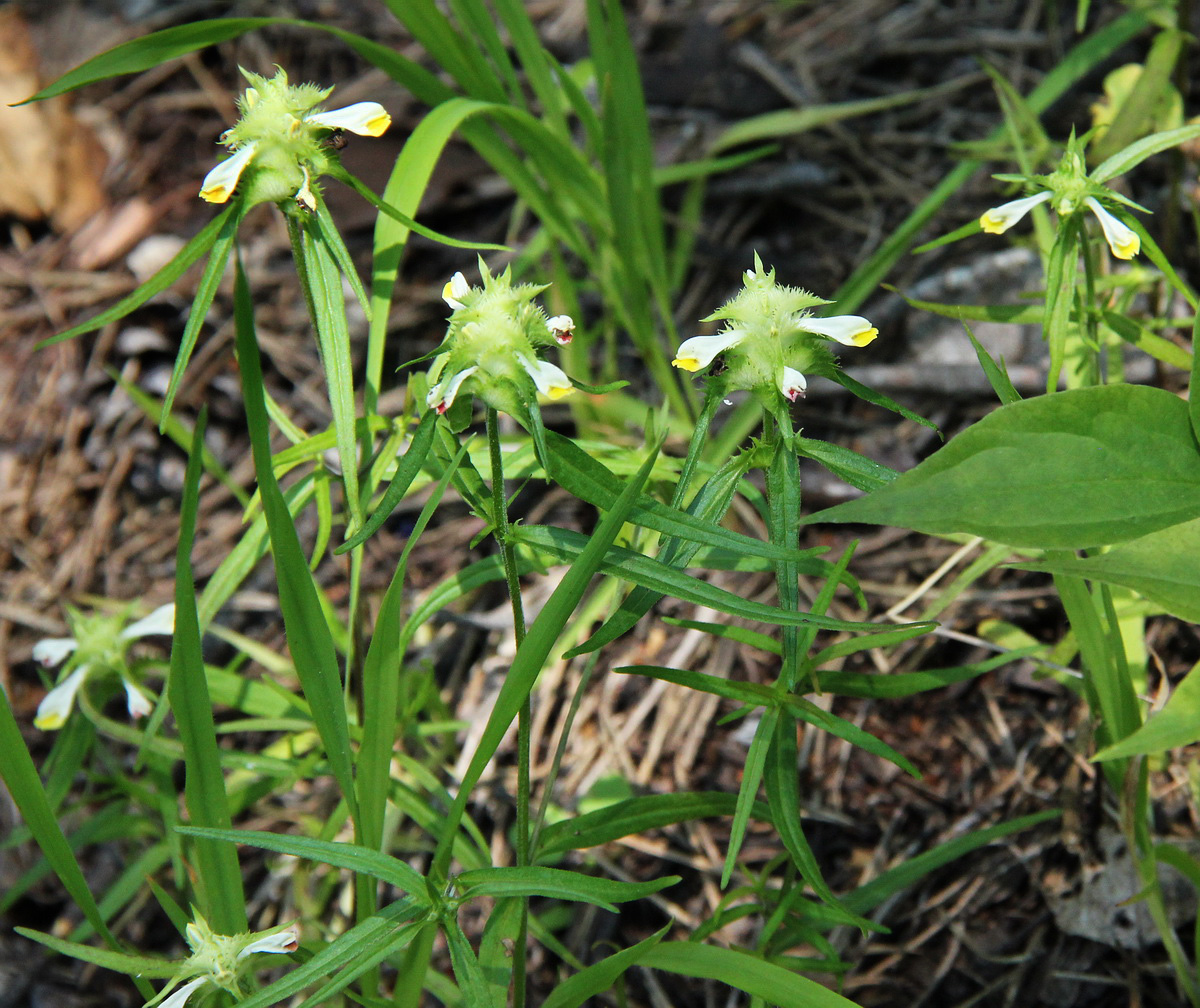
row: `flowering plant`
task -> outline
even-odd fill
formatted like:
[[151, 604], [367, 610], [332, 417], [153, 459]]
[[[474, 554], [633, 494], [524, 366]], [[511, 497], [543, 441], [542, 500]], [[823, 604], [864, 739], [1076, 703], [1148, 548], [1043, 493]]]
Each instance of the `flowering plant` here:
[[94, 614], [90, 616], [68, 606], [68, 616], [74, 637], [41, 639], [33, 647], [33, 659], [47, 669], [68, 661], [63, 676], [55, 687], [49, 691], [39, 705], [34, 724], [42, 730], [56, 730], [66, 722], [78, 693], [87, 680], [105, 672], [117, 672], [125, 691], [130, 718], [147, 716], [152, 708], [151, 702], [131, 673], [126, 655], [132, 642], [145, 636], [173, 634], [175, 606], [167, 603], [145, 617], [125, 626], [125, 615]]
[[[452, 311], [445, 340], [438, 349], [429, 373], [430, 389], [425, 403], [441, 415], [449, 412], [464, 391], [477, 395], [490, 407], [523, 420], [536, 405], [537, 393], [556, 401], [573, 391], [572, 382], [559, 367], [537, 355], [542, 348], [570, 343], [575, 323], [565, 314], [548, 319], [543, 309], [532, 300], [549, 285], [512, 284], [509, 268], [495, 277], [480, 259], [481, 288], [470, 286], [460, 271], [443, 287], [443, 298]], [[458, 410], [453, 426], [464, 427], [469, 411]]]
[[271, 79], [240, 69], [251, 85], [237, 101], [242, 118], [222, 135], [221, 141], [232, 153], [205, 176], [199, 195], [208, 202], [224, 204], [241, 184], [247, 207], [263, 202], [282, 203], [291, 199], [309, 210], [315, 210], [314, 180], [334, 167], [337, 157], [332, 138], [344, 130], [376, 138], [386, 131], [392, 119], [381, 104], [374, 102], [363, 102], [328, 112], [317, 110], [334, 90], [310, 84], [290, 85], [285, 71], [280, 67]]
[[777, 404], [780, 395], [791, 403], [804, 394], [808, 384], [804, 372], [830, 375], [837, 366], [829, 342], [863, 348], [875, 339], [879, 332], [864, 317], [853, 315], [813, 317], [811, 309], [829, 302], [799, 288], [777, 284], [774, 269], [766, 270], [756, 253], [754, 269], [745, 271], [743, 290], [702, 321], [725, 321], [725, 326], [715, 335], [692, 337], [680, 345], [672, 364], [693, 373], [709, 367], [720, 354], [725, 367], [714, 377], [724, 393], [742, 389], [753, 391], [771, 409]]

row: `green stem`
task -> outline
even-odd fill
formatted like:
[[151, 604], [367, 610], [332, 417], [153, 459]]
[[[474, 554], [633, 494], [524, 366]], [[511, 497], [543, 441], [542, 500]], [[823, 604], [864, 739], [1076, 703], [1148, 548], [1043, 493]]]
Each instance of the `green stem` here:
[[[510, 540], [505, 486], [497, 411], [489, 406], [485, 417], [491, 467], [492, 517], [495, 537], [500, 546], [506, 582], [513, 614], [515, 645], [519, 648], [524, 640], [526, 629], [515, 551]], [[531, 703], [526, 695], [518, 713], [517, 751], [516, 862], [519, 868], [530, 864], [530, 757]], [[526, 972], [525, 954], [528, 926], [528, 905], [523, 899], [515, 943], [513, 970], [513, 1007], [520, 1008], [525, 1004]]]

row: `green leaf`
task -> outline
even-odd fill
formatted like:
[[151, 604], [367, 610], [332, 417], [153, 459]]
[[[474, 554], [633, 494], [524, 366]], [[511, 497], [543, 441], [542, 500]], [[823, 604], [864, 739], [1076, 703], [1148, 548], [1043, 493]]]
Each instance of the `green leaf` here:
[[1169, 392], [1153, 388], [1125, 385], [1076, 389], [1001, 406], [916, 467], [887, 486], [864, 497], [809, 516], [806, 521], [859, 522], [900, 526], [934, 534], [969, 533], [1021, 548], [1078, 548], [1128, 540], [1200, 516], [1200, 460], [1190, 428], [1187, 405]]
[[1116, 545], [1106, 552], [1084, 557], [1064, 557], [1010, 565], [1021, 569], [1059, 574], [1074, 574], [1090, 580], [1131, 588], [1171, 614], [1192, 623], [1200, 623], [1200, 572], [1194, 562], [1200, 548], [1200, 520], [1192, 520]]
[[1059, 817], [1062, 813], [1056, 809], [1051, 809], [986, 828], [949, 841], [909, 859], [896, 867], [888, 870], [842, 898], [842, 904], [854, 913], [866, 914], [932, 871], [974, 850], [1025, 829]]
[[638, 964], [645, 954], [662, 940], [673, 926], [669, 924], [664, 928], [630, 948], [624, 949], [580, 971], [558, 985], [542, 1003], [542, 1008], [579, 1008], [589, 999], [606, 991], [632, 966]]
[[307, 701], [342, 795], [354, 814], [356, 809], [352, 755], [336, 648], [300, 541], [286, 502], [273, 473], [270, 448], [270, 431], [264, 400], [263, 380], [254, 327], [253, 304], [244, 272], [238, 260], [235, 281], [235, 329], [239, 366], [256, 473], [273, 554], [286, 639]]
[[22, 936], [39, 943], [61, 954], [111, 970], [128, 974], [132, 976], [157, 979], [173, 978], [179, 971], [180, 963], [96, 948], [63, 939], [27, 928], [18, 926], [13, 929]]
[[800, 455], [818, 462], [836, 476], [858, 489], [865, 491], [873, 490], [889, 483], [899, 475], [896, 471], [846, 447], [823, 441], [796, 436], [793, 440], [794, 447]]
[[414, 925], [414, 921], [426, 917], [428, 910], [407, 898], [396, 902], [322, 946], [312, 958], [265, 988], [238, 1001], [237, 1008], [265, 1008], [287, 1000], [293, 995], [332, 974], [337, 975], [301, 1004], [305, 1006], [325, 1004], [330, 997], [388, 956], [406, 947], [419, 931], [419, 924]]
[[413, 433], [407, 450], [399, 462], [392, 480], [380, 503], [360, 531], [333, 551], [339, 555], [362, 544], [379, 529], [398, 505], [421, 470], [433, 440], [437, 414], [431, 410], [426, 412]]
[[194, 263], [215, 244], [231, 219], [236, 221], [240, 205], [235, 200], [222, 213], [212, 220], [174, 256], [171, 260], [149, 279], [115, 305], [89, 320], [42, 341], [36, 346], [40, 349], [100, 328], [129, 314], [157, 294], [168, 288]]
[[615, 903], [639, 899], [680, 882], [680, 876], [671, 876], [640, 883], [632, 883], [583, 875], [577, 872], [548, 867], [532, 866], [477, 869], [464, 872], [457, 876], [456, 882], [464, 899], [482, 896], [507, 897], [543, 896], [549, 898], [591, 903], [614, 913], [617, 909]]
[[1145, 325], [1120, 313], [1111, 311], [1103, 311], [1101, 316], [1105, 325], [1122, 339], [1158, 360], [1184, 370], [1191, 370], [1193, 354], [1167, 339], [1155, 333]]
[[1165, 706], [1129, 735], [1096, 753], [1093, 758], [1097, 761], [1119, 759], [1137, 755], [1149, 755], [1184, 746], [1200, 739], [1200, 673], [1195, 666], [1173, 690]]
[[[70, 845], [62, 831], [12, 711], [6, 690], [0, 688], [0, 751], [5, 755], [0, 761], [0, 775], [45, 859], [62, 883], [68, 894], [87, 920], [112, 948], [118, 948], [115, 938], [106, 926]], [[143, 984], [145, 994], [150, 988]]]
[[[607, 574], [682, 600], [710, 606], [730, 615], [787, 626], [813, 625], [827, 629], [879, 632], [895, 630], [895, 626], [841, 620], [810, 613], [793, 612], [742, 597], [688, 575], [655, 559], [622, 547], [612, 546], [603, 559], [600, 568]], [[561, 562], [570, 563], [588, 548], [589, 537], [573, 531], [554, 527], [527, 525], [512, 528], [512, 541], [528, 546]]]
[[782, 967], [768, 962], [742, 951], [687, 942], [670, 942], [657, 945], [642, 956], [639, 965], [691, 977], [716, 980], [780, 1008], [857, 1008], [855, 1003], [819, 984]]
[[1020, 401], [1021, 397], [1013, 385], [1008, 375], [1003, 359], [998, 362], [994, 360], [988, 352], [976, 338], [969, 326], [964, 323], [964, 327], [976, 353], [977, 358], [991, 386], [1003, 405], [1007, 405]]
[[[352, 358], [341, 275], [334, 253], [321, 229], [320, 216], [306, 216], [299, 230], [299, 243], [293, 242], [293, 249], [303, 266], [298, 270], [319, 344], [321, 363], [326, 379], [348, 516], [348, 531], [355, 534], [362, 524], [358, 469], [358, 442], [356, 436], [356, 408]], [[289, 218], [289, 231], [295, 232], [295, 224]]]
[[[661, 503], [643, 494], [635, 503], [630, 520], [642, 526], [672, 537], [724, 548], [740, 554], [777, 559], [799, 559], [803, 554], [799, 550], [781, 548], [771, 543], [726, 529], [712, 522]], [[550, 477], [576, 497], [603, 510], [609, 509], [620, 494], [621, 482], [608, 468], [581, 449], [568, 438], [551, 431], [546, 431]]]
[[909, 696], [971, 679], [1001, 665], [1027, 656], [1033, 648], [999, 655], [981, 662], [959, 666], [908, 673], [882, 674], [839, 671], [823, 671], [820, 678], [822, 690], [835, 695], [883, 699], [891, 699]]
[[[206, 411], [202, 409], [196, 424], [185, 478], [176, 561], [175, 596], [175, 623], [167, 691], [184, 751], [184, 799], [190, 821], [201, 826], [229, 828], [231, 820], [202, 652], [191, 556], [198, 512], [201, 451], [206, 424]], [[202, 914], [220, 933], [233, 934], [245, 931], [248, 927], [240, 868], [235, 851], [227, 845], [201, 840], [195, 844], [196, 884]]]
[[447, 916], [441, 920], [442, 931], [445, 936], [455, 979], [466, 1006], [485, 1008], [497, 1005], [480, 963], [462, 929], [453, 917]]
[[774, 111], [742, 119], [719, 135], [709, 148], [711, 154], [745, 143], [791, 136], [848, 119], [910, 104], [941, 94], [948, 94], [961, 90], [964, 82], [954, 81], [946, 84], [873, 98]]
[[[543, 829], [537, 854], [538, 858], [553, 857], [571, 850], [597, 846], [618, 839], [676, 823], [711, 817], [733, 815], [736, 805], [735, 796], [719, 792], [680, 793], [642, 796], [618, 802], [596, 811], [551, 824]], [[765, 803], [755, 803], [752, 810], [755, 819], [770, 822], [770, 813]]]
[[212, 245], [210, 255], [200, 280], [186, 323], [161, 409], [159, 432], [163, 432], [170, 417], [173, 404], [204, 321], [226, 271], [242, 215], [239, 208], [233, 215], [223, 214], [217, 219], [225, 222]]
[[91, 83], [117, 76], [145, 71], [204, 47], [226, 41], [253, 29], [278, 22], [276, 18], [260, 17], [208, 20], [166, 29], [119, 45], [96, 56], [70, 71], [20, 104], [54, 97]]
[[177, 831], [185, 835], [201, 837], [221, 842], [224, 848], [234, 850], [230, 845], [243, 844], [297, 857], [371, 876], [405, 891], [411, 900], [423, 905], [428, 903], [424, 878], [405, 862], [375, 850], [354, 844], [278, 834], [262, 831], [178, 826]]

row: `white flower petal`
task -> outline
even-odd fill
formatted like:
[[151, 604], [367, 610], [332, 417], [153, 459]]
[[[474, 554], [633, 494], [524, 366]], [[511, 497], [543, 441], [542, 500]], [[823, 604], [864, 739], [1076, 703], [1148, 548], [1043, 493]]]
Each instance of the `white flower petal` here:
[[730, 330], [713, 335], [692, 337], [679, 346], [672, 364], [690, 372], [695, 372], [709, 365], [718, 354], [738, 344], [744, 337], [744, 333], [737, 330]]
[[1140, 239], [1138, 235], [1106, 209], [1093, 197], [1086, 197], [1085, 202], [1099, 220], [1106, 240], [1114, 257], [1125, 260], [1132, 259], [1140, 250]]
[[469, 295], [471, 288], [461, 272], [456, 272], [448, 282], [444, 285], [442, 293], [443, 300], [453, 309], [462, 309], [464, 305], [461, 299]]
[[53, 639], [44, 639], [35, 643], [32, 650], [32, 658], [45, 668], [51, 668], [60, 664], [73, 652], [78, 648], [78, 642], [73, 638], [57, 638]]
[[806, 391], [807, 383], [804, 375], [795, 369], [784, 366], [783, 379], [780, 386], [782, 392], [786, 398], [793, 402], [799, 397], [803, 397]]
[[444, 413], [451, 407], [457, 395], [459, 388], [464, 381], [478, 370], [478, 366], [473, 366], [457, 373], [432, 388], [427, 397], [427, 406], [435, 409], [439, 414]]
[[131, 640], [152, 635], [170, 635], [174, 633], [175, 617], [175, 608], [174, 603], [169, 603], [157, 608], [147, 616], [127, 626], [120, 634], [120, 640]]
[[1030, 196], [1011, 201], [985, 211], [979, 221], [984, 232], [991, 234], [1002, 234], [1021, 219], [1035, 206], [1049, 199], [1052, 195], [1048, 190]]
[[85, 665], [79, 668], [49, 692], [39, 705], [34, 721], [34, 726], [40, 730], [50, 731], [59, 729], [64, 724], [72, 709], [77, 692], [83, 684], [90, 667]]
[[866, 346], [878, 336], [878, 330], [864, 317], [853, 315], [819, 318], [807, 317], [797, 323], [797, 328], [828, 337], [844, 345], [860, 347]]
[[224, 203], [230, 198], [237, 186], [241, 174], [252, 159], [258, 143], [252, 141], [242, 146], [228, 158], [215, 166], [205, 177], [199, 194], [202, 199], [212, 203]]
[[561, 398], [573, 391], [573, 386], [564, 372], [554, 364], [539, 359], [518, 355], [519, 360], [534, 382], [538, 392], [553, 400]]
[[547, 320], [547, 325], [556, 341], [561, 345], [565, 345], [571, 342], [575, 325], [573, 319], [567, 315], [557, 315]]
[[141, 690], [128, 680], [123, 679], [122, 683], [127, 697], [127, 710], [131, 719], [136, 720], [147, 716], [153, 711], [153, 704]]
[[158, 1005], [157, 1008], [181, 1008], [192, 994], [201, 986], [210, 981], [206, 974], [191, 981], [175, 991]]
[[298, 934], [296, 924], [280, 931], [260, 938], [250, 943], [238, 953], [237, 958], [241, 959], [258, 952], [275, 953], [288, 953], [296, 951], [298, 947]]
[[359, 135], [377, 137], [383, 134], [391, 124], [391, 116], [378, 102], [361, 102], [339, 109], [305, 116], [306, 122], [333, 129], [348, 130]]

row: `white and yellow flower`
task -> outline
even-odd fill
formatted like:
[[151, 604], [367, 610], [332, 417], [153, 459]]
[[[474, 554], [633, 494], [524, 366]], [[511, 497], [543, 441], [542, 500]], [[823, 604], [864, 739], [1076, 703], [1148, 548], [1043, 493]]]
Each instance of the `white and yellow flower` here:
[[745, 271], [743, 290], [705, 321], [726, 320], [726, 328], [716, 334], [692, 337], [679, 346], [672, 365], [693, 373], [709, 367], [719, 355], [726, 366], [719, 378], [726, 392], [744, 388], [768, 397], [777, 392], [790, 402], [804, 395], [807, 385], [805, 370], [829, 371], [834, 359], [824, 344], [828, 340], [847, 346], [864, 347], [878, 337], [878, 331], [865, 317], [854, 315], [813, 317], [811, 309], [827, 302], [803, 290], [776, 284], [773, 270], [765, 271], [759, 258], [755, 256], [755, 269]]
[[[331, 111], [319, 111], [319, 106], [332, 91], [308, 84], [290, 85], [282, 68], [270, 79], [242, 70], [251, 84], [238, 102], [242, 117], [220, 139], [232, 152], [229, 157], [215, 166], [204, 179], [199, 195], [208, 202], [225, 203], [246, 177], [248, 204], [295, 199], [312, 211], [316, 206], [312, 181], [326, 172], [337, 156], [328, 142], [330, 136], [343, 130], [375, 138], [385, 133], [392, 118], [378, 102], [362, 102]], [[256, 170], [250, 176], [245, 173], [252, 164]]]
[[515, 415], [528, 408], [539, 394], [555, 401], [574, 390], [568, 376], [556, 365], [537, 356], [539, 348], [570, 342], [575, 325], [570, 317], [562, 314], [549, 319], [533, 299], [545, 286], [513, 285], [508, 271], [494, 277], [480, 261], [483, 287], [472, 287], [459, 271], [442, 288], [442, 298], [453, 311], [444, 343], [429, 372], [430, 389], [426, 401], [429, 408], [445, 414], [465, 388], [494, 408]]
[[66, 722], [79, 691], [91, 675], [114, 670], [120, 675], [130, 717], [139, 718], [148, 715], [152, 709], [152, 702], [129, 675], [125, 655], [130, 643], [140, 638], [155, 635], [171, 635], [174, 631], [174, 604], [168, 604], [158, 608], [147, 616], [121, 628], [121, 620], [102, 614], [89, 617], [71, 610], [71, 620], [76, 637], [44, 639], [34, 644], [33, 659], [46, 668], [52, 668], [71, 658], [75, 667], [41, 700], [33, 724], [41, 730], [57, 730]]
[[[238, 978], [250, 967], [245, 961], [256, 952], [286, 954], [298, 949], [298, 926], [290, 924], [259, 932], [234, 935], [215, 934], [199, 914], [184, 930], [193, 954], [180, 964], [179, 977], [156, 998], [147, 1003], [146, 1008], [181, 1008], [200, 989], [210, 985], [240, 998], [242, 994]], [[189, 976], [194, 978], [172, 992], [174, 982]]]
[[1003, 234], [1038, 205], [1048, 203], [1060, 218], [1072, 216], [1087, 207], [1099, 221], [1104, 237], [1114, 257], [1124, 260], [1132, 259], [1140, 250], [1140, 238], [1136, 233], [1107, 209], [1100, 200], [1110, 204], [1122, 203], [1138, 209], [1143, 209], [1095, 180], [1088, 174], [1085, 157], [1078, 142], [1072, 137], [1062, 158], [1052, 173], [1045, 175], [996, 175], [999, 180], [1023, 182], [1035, 190], [1032, 194], [1003, 203], [984, 212], [979, 219], [980, 228], [988, 234]]

